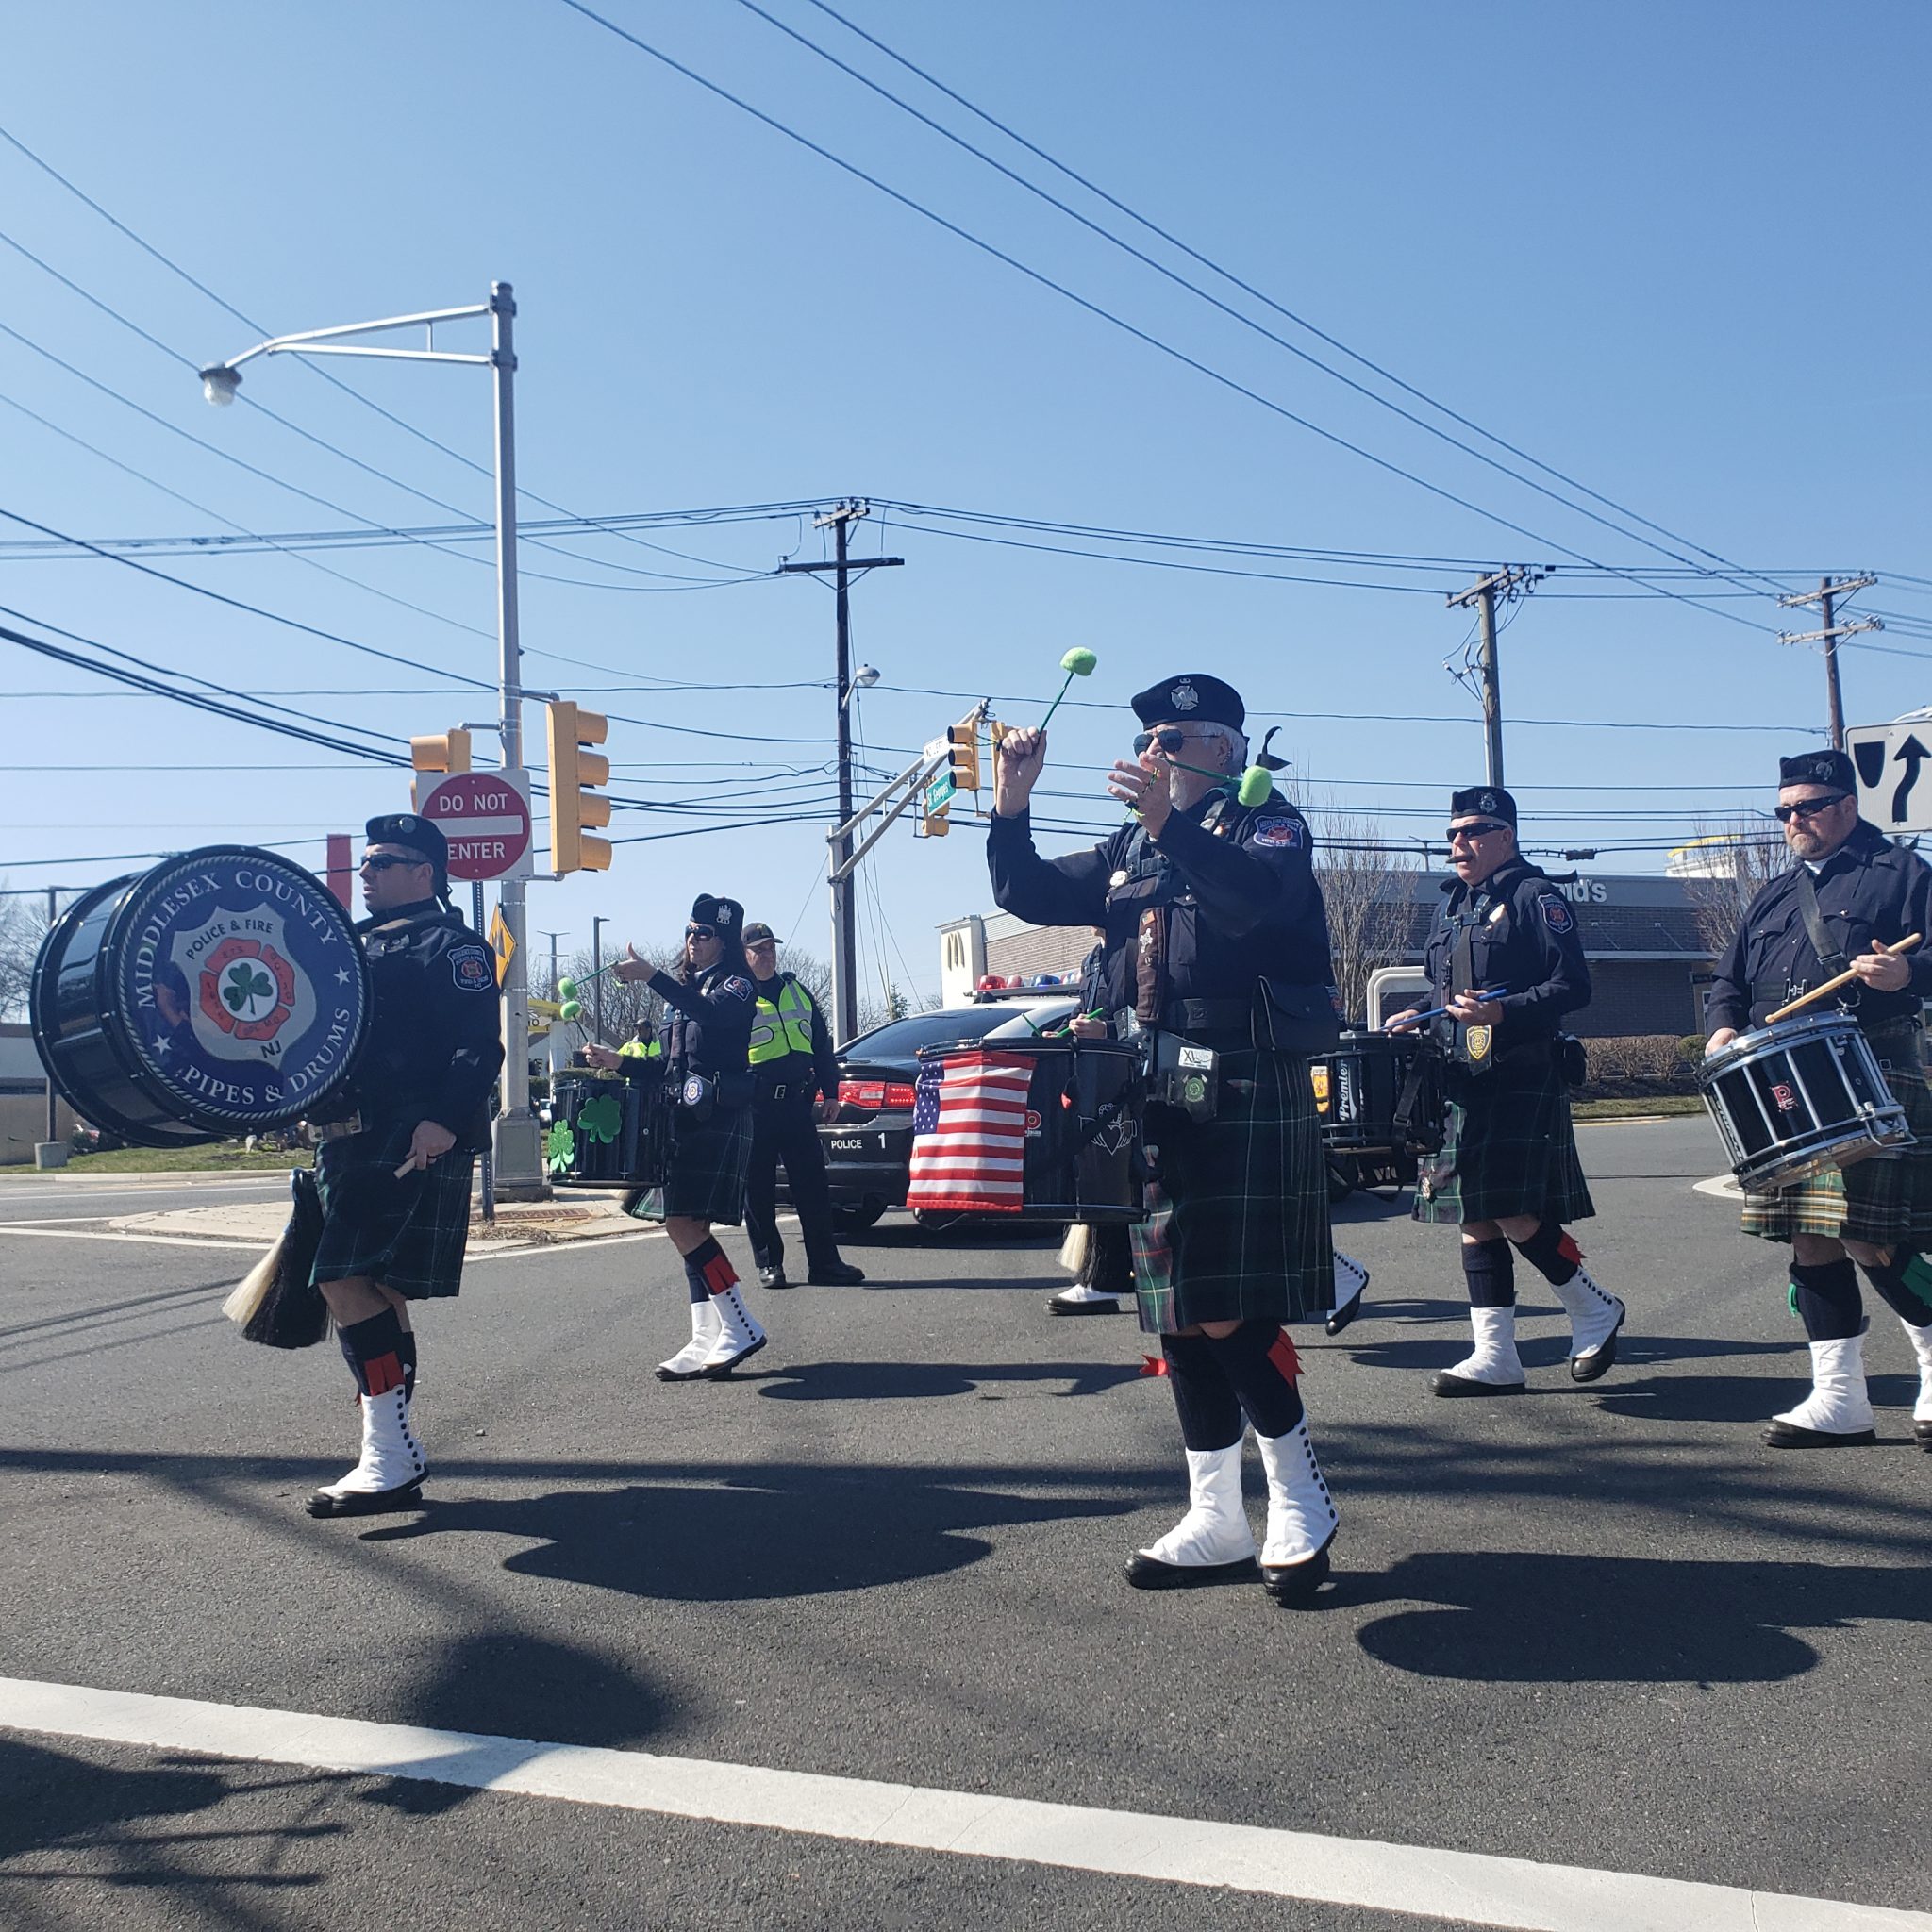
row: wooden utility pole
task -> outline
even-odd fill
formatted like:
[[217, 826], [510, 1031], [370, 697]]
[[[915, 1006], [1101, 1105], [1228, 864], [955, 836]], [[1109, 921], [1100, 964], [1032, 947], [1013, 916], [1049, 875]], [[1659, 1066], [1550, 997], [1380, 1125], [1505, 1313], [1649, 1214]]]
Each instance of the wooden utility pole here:
[[1477, 664], [1484, 721], [1487, 784], [1500, 788], [1505, 784], [1499, 670], [1497, 655], [1495, 608], [1499, 594], [1506, 602], [1524, 593], [1548, 572], [1535, 567], [1507, 566], [1446, 600], [1450, 608], [1476, 607], [1481, 630]]
[[1779, 642], [1789, 645], [1821, 642], [1826, 669], [1829, 735], [1833, 749], [1844, 750], [1845, 734], [1837, 645], [1840, 638], [1867, 631], [1883, 630], [1884, 625], [1878, 618], [1865, 618], [1841, 625], [1835, 623], [1836, 598], [1875, 585], [1876, 578], [1869, 575], [1851, 579], [1823, 578], [1818, 591], [1779, 597], [1780, 608], [1801, 608], [1816, 603], [1821, 607], [1823, 628], [1809, 633], [1780, 634]]
[[[815, 563], [780, 564], [780, 574], [831, 574], [835, 576], [836, 615], [837, 752], [840, 825], [846, 825], [854, 811], [850, 706], [854, 691], [851, 672], [848, 590], [851, 577], [874, 568], [903, 566], [903, 558], [883, 556], [855, 559], [849, 556], [849, 526], [869, 513], [868, 504], [848, 499], [814, 520], [815, 526], [834, 529], [835, 558]], [[835, 1044], [843, 1045], [858, 1033], [856, 875], [850, 865], [852, 850], [849, 833], [833, 843], [830, 885], [833, 947], [833, 1002]]]

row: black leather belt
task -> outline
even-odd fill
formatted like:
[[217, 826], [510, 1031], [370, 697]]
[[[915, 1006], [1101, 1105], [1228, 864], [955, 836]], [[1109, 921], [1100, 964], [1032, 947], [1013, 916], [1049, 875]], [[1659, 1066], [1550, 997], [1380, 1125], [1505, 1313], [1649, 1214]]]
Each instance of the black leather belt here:
[[1178, 999], [1169, 1001], [1164, 1008], [1161, 1023], [1167, 1029], [1191, 1037], [1208, 1033], [1246, 1032], [1251, 1023], [1252, 1002], [1244, 998], [1227, 999]]

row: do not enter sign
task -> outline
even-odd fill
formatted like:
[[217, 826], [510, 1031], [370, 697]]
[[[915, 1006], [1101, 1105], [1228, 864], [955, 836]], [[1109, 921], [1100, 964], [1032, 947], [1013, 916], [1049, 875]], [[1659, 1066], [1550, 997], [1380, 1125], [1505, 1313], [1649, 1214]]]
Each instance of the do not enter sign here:
[[449, 844], [448, 874], [453, 880], [476, 881], [530, 876], [532, 831], [525, 774], [496, 771], [451, 774], [441, 779], [421, 802], [420, 811], [444, 833]]

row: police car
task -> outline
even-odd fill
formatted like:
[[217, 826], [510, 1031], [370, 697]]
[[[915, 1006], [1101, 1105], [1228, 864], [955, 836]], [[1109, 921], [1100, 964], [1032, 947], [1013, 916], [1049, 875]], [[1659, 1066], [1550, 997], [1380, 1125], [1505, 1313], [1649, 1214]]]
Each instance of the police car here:
[[837, 1227], [851, 1235], [873, 1225], [889, 1208], [904, 1206], [909, 1171], [918, 1055], [922, 1048], [962, 1042], [1024, 1039], [1073, 1017], [1080, 1008], [1077, 974], [982, 978], [969, 1006], [924, 1012], [893, 1021], [854, 1040], [840, 1053], [839, 1116], [819, 1127]]

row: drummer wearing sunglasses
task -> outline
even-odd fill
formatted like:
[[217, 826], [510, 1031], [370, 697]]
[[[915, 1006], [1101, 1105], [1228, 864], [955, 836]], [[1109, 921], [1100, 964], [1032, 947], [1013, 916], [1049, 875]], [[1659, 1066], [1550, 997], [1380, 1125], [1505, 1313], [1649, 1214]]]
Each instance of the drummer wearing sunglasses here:
[[[1914, 1438], [1932, 1451], [1932, 1277], [1917, 1257], [1932, 1247], [1932, 1100], [1922, 1052], [1922, 1009], [1932, 991], [1932, 956], [1896, 950], [1909, 934], [1932, 939], [1932, 869], [1859, 816], [1853, 759], [1834, 749], [1781, 758], [1775, 816], [1793, 864], [1756, 895], [1714, 975], [1707, 1001], [1707, 1056], [1738, 1043], [1741, 1051], [1823, 1014], [1847, 1015], [1863, 1031], [1913, 1134], [1914, 1144], [1798, 1181], [1771, 1194], [1744, 1196], [1743, 1231], [1791, 1245], [1790, 1297], [1809, 1341], [1813, 1384], [1810, 1396], [1769, 1424], [1764, 1440], [1774, 1447], [1842, 1446], [1876, 1440], [1863, 1361], [1863, 1313], [1858, 1271], [1900, 1318], [1915, 1352], [1920, 1376], [1912, 1424]], [[1844, 988], [1774, 1027], [1768, 1015], [1840, 973], [1854, 975]]]
[[1594, 1381], [1613, 1365], [1625, 1308], [1592, 1281], [1567, 1224], [1595, 1213], [1574, 1142], [1561, 1027], [1563, 1017], [1589, 1004], [1591, 982], [1574, 912], [1555, 881], [1518, 850], [1516, 802], [1501, 786], [1476, 786], [1453, 794], [1447, 838], [1454, 874], [1425, 955], [1432, 996], [1390, 1027], [1410, 1031], [1433, 1012], [1432, 1032], [1447, 1057], [1448, 1122], [1441, 1153], [1423, 1164], [1412, 1212], [1418, 1221], [1457, 1224], [1474, 1345], [1469, 1357], [1433, 1377], [1431, 1392], [1445, 1398], [1522, 1393], [1526, 1378], [1516, 1346], [1514, 1256], [1519, 1253], [1551, 1283], [1570, 1320], [1570, 1375], [1579, 1382]]

